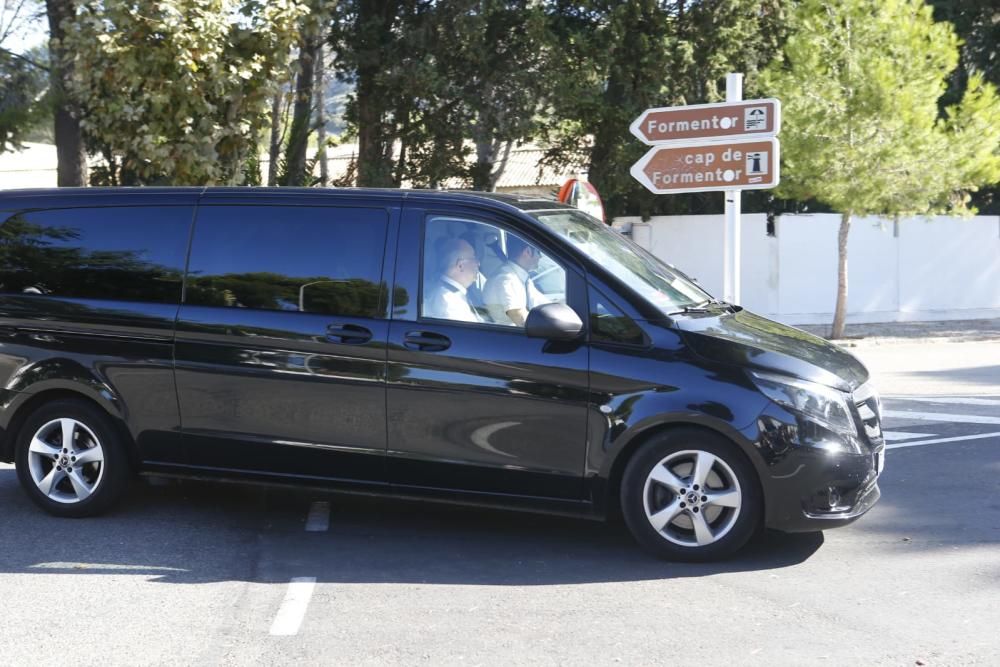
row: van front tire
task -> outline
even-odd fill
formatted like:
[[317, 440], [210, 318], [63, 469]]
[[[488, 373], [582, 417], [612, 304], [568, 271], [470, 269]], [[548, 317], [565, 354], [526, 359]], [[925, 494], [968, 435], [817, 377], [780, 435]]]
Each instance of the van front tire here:
[[660, 558], [677, 561], [709, 561], [728, 557], [743, 547], [760, 525], [762, 502], [759, 484], [752, 466], [733, 444], [721, 436], [701, 429], [684, 427], [665, 431], [643, 444], [628, 463], [622, 479], [620, 502], [625, 521], [636, 540], [646, 549]]

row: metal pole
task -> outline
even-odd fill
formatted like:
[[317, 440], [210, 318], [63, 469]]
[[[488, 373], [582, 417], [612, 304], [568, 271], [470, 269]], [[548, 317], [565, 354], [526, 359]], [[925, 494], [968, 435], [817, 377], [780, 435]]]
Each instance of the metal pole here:
[[[728, 302], [738, 304], [741, 298], [740, 280], [741, 262], [741, 190], [726, 190], [724, 194], [725, 198], [725, 220], [724, 243], [723, 299]], [[738, 102], [743, 100], [743, 73], [728, 73], [726, 80], [726, 102]]]

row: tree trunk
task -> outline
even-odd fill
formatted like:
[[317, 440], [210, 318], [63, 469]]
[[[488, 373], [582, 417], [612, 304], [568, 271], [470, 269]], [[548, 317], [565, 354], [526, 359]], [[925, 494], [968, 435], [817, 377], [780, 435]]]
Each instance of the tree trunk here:
[[499, 147], [499, 143], [495, 140], [493, 130], [498, 124], [495, 118], [496, 109], [493, 103], [494, 91], [492, 83], [488, 80], [482, 82], [477, 92], [483, 103], [482, 109], [477, 115], [476, 121], [472, 128], [471, 134], [476, 150], [476, 161], [470, 170], [473, 191], [491, 191], [491, 176]]
[[838, 236], [838, 286], [837, 297], [831, 335], [831, 339], [839, 339], [844, 337], [845, 324], [848, 294], [848, 238], [852, 215], [851, 211], [846, 211], [842, 215]]
[[252, 132], [252, 140], [250, 144], [247, 148], [248, 153], [241, 155], [239, 166], [239, 173], [233, 175], [232, 181], [232, 185], [259, 186], [263, 184], [261, 169], [260, 148], [263, 130], [263, 127], [255, 127]]
[[[479, 136], [474, 139], [476, 148], [476, 161], [470, 170], [472, 185], [472, 189], [478, 191], [490, 191], [490, 178], [495, 158], [496, 149], [494, 143], [489, 137], [483, 136]], [[474, 134], [480, 134], [477, 130]]]
[[54, 134], [58, 159], [57, 176], [57, 186], [64, 187], [85, 185], [87, 178], [87, 165], [79, 119], [74, 114], [75, 109], [66, 92], [66, 84], [72, 75], [72, 64], [67, 61], [62, 45], [64, 34], [62, 22], [73, 15], [73, 0], [45, 0], [50, 32], [49, 50], [50, 54], [50, 82], [54, 103]]
[[308, 145], [311, 128], [315, 71], [314, 67], [317, 43], [313, 35], [304, 35], [298, 61], [299, 69], [296, 81], [294, 110], [286, 156], [285, 172], [281, 180], [281, 185], [292, 186], [302, 186], [306, 184], [307, 178], [306, 168]]
[[385, 60], [393, 39], [393, 24], [399, 9], [399, 0], [362, 0], [359, 4], [358, 17], [355, 24], [357, 53], [363, 57], [363, 64], [357, 68], [357, 82], [355, 92], [355, 102], [358, 136], [357, 185], [363, 187], [393, 187], [394, 182], [392, 157], [394, 137], [385, 120], [396, 92], [379, 85], [378, 77], [385, 69]]
[[315, 87], [316, 109], [316, 124], [319, 145], [317, 158], [320, 164], [320, 182], [323, 187], [327, 187], [329, 180], [328, 161], [326, 147], [327, 138], [326, 127], [325, 100], [325, 68], [324, 45], [321, 40], [317, 48], [315, 68], [316, 75]]
[[269, 148], [269, 158], [267, 182], [267, 186], [276, 186], [278, 183], [278, 163], [280, 158], [281, 138], [282, 112], [281, 106], [282, 106], [283, 93], [279, 90], [273, 97], [271, 109], [271, 126]]
[[490, 177], [489, 192], [495, 192], [497, 185], [505, 170], [508, 163], [513, 144], [513, 140], [507, 140], [504, 145], [503, 153], [494, 171], [491, 173]]
[[[625, 118], [635, 118], [645, 108], [659, 105], [654, 92], [664, 80], [666, 67], [659, 71], [650, 68], [650, 63], [666, 59], [663, 53], [664, 45], [655, 46], [666, 32], [655, 27], [667, 20], [661, 6], [672, 4], [648, 0], [633, 0], [628, 3], [620, 3], [627, 9], [622, 17], [625, 34], [635, 34], [635, 38], [623, 41], [614, 47], [608, 67], [607, 83], [602, 96], [603, 104], [609, 109], [619, 109]], [[630, 201], [637, 197], [628, 191], [641, 190], [620, 163], [623, 149], [635, 145], [628, 132], [628, 126], [618, 114], [598, 114], [596, 124], [591, 125], [592, 142], [588, 170], [588, 180], [602, 193], [606, 214], [609, 219], [624, 212]]]
[[402, 139], [399, 143], [399, 153], [396, 161], [396, 165], [393, 178], [393, 183], [394, 187], [398, 188], [402, 187], [403, 180], [406, 173], [407, 145], [406, 140]]
[[393, 166], [389, 147], [391, 140], [387, 135], [384, 119], [384, 101], [374, 80], [377, 73], [372, 70], [362, 73], [359, 69], [356, 97], [358, 132], [358, 187], [393, 187]]

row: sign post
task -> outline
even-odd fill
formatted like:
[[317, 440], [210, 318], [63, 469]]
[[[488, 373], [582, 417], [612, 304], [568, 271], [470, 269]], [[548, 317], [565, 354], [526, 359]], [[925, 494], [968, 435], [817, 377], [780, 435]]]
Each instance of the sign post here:
[[764, 189], [776, 187], [779, 183], [780, 147], [776, 134], [780, 131], [781, 109], [778, 99], [742, 100], [743, 74], [731, 73], [727, 75], [726, 102], [722, 103], [646, 109], [630, 126], [631, 133], [652, 147], [631, 169], [631, 174], [654, 194], [708, 191], [723, 191], [725, 201], [725, 224], [723, 254], [723, 296], [726, 301], [737, 303], [741, 300], [740, 272], [741, 224], [741, 191], [745, 189]]
[[[729, 189], [724, 192], [725, 202], [724, 261], [723, 284], [723, 300], [732, 303], [739, 303], [741, 296], [741, 283], [740, 279], [741, 265], [741, 191], [737, 189]], [[726, 83], [726, 102], [733, 103], [742, 101], [743, 73], [728, 73]]]

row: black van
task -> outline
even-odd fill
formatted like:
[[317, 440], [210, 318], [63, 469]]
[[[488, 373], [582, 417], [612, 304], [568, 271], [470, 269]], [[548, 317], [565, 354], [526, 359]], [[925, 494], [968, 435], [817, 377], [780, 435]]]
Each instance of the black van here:
[[0, 459], [15, 463], [20, 481], [35, 503], [56, 516], [93, 516], [121, 500], [131, 473], [138, 472], [291, 483], [605, 518], [620, 513], [640, 543], [663, 557], [701, 561], [734, 553], [761, 525], [787, 531], [813, 531], [848, 524], [875, 505], [884, 455], [879, 399], [861, 362], [821, 339], [712, 298], [687, 277], [587, 215], [550, 200], [513, 195], [360, 189], [148, 188], [12, 191], [0, 192]]

